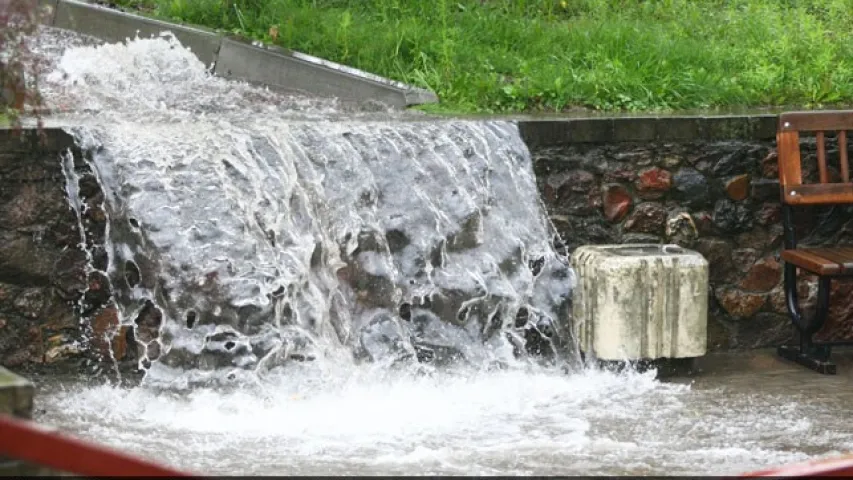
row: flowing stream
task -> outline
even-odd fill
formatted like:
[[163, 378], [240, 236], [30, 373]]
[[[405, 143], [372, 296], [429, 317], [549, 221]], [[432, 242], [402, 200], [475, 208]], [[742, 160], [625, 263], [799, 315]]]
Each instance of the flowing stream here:
[[614, 373], [581, 366], [572, 341], [570, 307], [573, 273], [554, 247], [555, 236], [538, 195], [529, 154], [513, 122], [442, 119], [281, 95], [214, 77], [170, 36], [107, 45], [44, 28], [34, 48], [47, 59], [43, 89], [49, 106], [74, 112], [54, 119], [65, 123], [87, 155], [65, 159], [69, 185], [77, 185], [76, 168], [84, 164], [99, 181], [108, 218], [105, 274], [111, 281], [121, 323], [130, 329], [140, 352], [134, 360], [146, 373], [141, 386], [131, 389], [59, 379], [43, 385], [40, 418], [79, 434], [182, 467], [210, 474], [514, 474], [725, 473], [827, 453], [852, 438], [840, 427], [803, 443], [786, 441], [825, 421], [823, 411], [781, 396], [741, 391], [733, 395], [655, 380], [653, 373]]

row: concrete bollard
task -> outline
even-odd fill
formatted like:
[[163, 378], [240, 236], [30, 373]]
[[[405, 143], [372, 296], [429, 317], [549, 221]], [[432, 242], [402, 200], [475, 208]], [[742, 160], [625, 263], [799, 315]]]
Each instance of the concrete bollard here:
[[[31, 418], [33, 410], [34, 387], [32, 383], [0, 366], [0, 415], [9, 415], [20, 418]], [[57, 474], [48, 469], [28, 464], [15, 459], [11, 459], [0, 456], [0, 476], [28, 476]]]
[[583, 246], [576, 249], [572, 255], [571, 262], [580, 280], [573, 293], [574, 316], [579, 347], [584, 354], [603, 361], [634, 361], [699, 357], [706, 354], [708, 302], [708, 263], [701, 254], [673, 245], [638, 244], [634, 245], [615, 245]]

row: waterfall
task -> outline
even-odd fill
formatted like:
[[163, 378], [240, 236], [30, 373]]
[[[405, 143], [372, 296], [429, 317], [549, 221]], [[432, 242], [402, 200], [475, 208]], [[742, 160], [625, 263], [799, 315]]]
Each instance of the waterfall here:
[[346, 110], [334, 101], [290, 97], [213, 77], [193, 55], [168, 34], [160, 38], [131, 40], [123, 44], [71, 46], [51, 66], [44, 85], [46, 101], [77, 111], [71, 128], [104, 192], [109, 219], [109, 275], [122, 324], [132, 327], [139, 351], [138, 365], [148, 370], [148, 380], [177, 383], [218, 381], [262, 374], [296, 362], [374, 362], [382, 365], [464, 363], [481, 368], [500, 366], [534, 357], [562, 361], [574, 354], [568, 314], [573, 273], [551, 245], [555, 235], [538, 196], [530, 155], [513, 122], [434, 119], [414, 114]]

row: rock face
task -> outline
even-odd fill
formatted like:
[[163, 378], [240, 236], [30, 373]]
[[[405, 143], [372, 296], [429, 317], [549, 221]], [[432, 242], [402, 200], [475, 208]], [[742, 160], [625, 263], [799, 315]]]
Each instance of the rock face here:
[[[563, 171], [585, 171], [595, 174], [595, 182], [586, 177], [570, 198], [543, 197], [553, 217], [558, 214], [560, 221], [555, 223], [569, 250], [584, 244], [629, 243], [674, 243], [697, 250], [710, 262], [709, 329], [709, 348], [748, 348], [776, 345], [791, 340], [794, 330], [787, 316], [782, 287], [782, 263], [778, 256], [782, 238], [774, 133], [771, 128], [762, 136], [721, 141], [695, 138], [667, 142], [593, 141], [564, 142], [560, 145], [536, 144], [531, 151], [540, 180], [540, 190], [544, 190], [543, 178], [560, 178]], [[802, 209], [797, 213], [798, 235], [803, 245], [853, 245], [853, 207], [838, 207], [834, 209]], [[850, 283], [839, 281], [833, 285], [831, 319], [817, 338], [853, 340], [853, 312], [851, 305]], [[602, 208], [589, 213], [587, 204], [580, 210], [566, 204], [600, 190], [604, 191]], [[815, 144], [804, 141], [804, 173], [813, 179], [816, 175]], [[814, 278], [803, 278], [800, 289], [805, 305], [813, 305], [815, 290]]]
[[[93, 317], [94, 348], [127, 355], [126, 330], [132, 333], [137, 357], [151, 378], [167, 378], [176, 371], [191, 369], [206, 379], [217, 378], [231, 370], [265, 370], [295, 360], [310, 360], [343, 349], [366, 361], [385, 362], [464, 360], [476, 364], [507, 360], [526, 351], [549, 357], [570, 344], [568, 303], [573, 279], [570, 269], [551, 244], [553, 236], [540, 205], [529, 156], [513, 125], [503, 123], [439, 122], [426, 124], [337, 122], [329, 125], [295, 124], [236, 126], [222, 139], [173, 143], [175, 125], [119, 125], [84, 128], [77, 133], [103, 183], [110, 226], [110, 283], [115, 286], [116, 308], [106, 308]], [[601, 207], [601, 192], [576, 194], [591, 187], [592, 173], [575, 171], [548, 180], [553, 198], [576, 199], [585, 205], [577, 212]], [[180, 135], [186, 140], [222, 126], [195, 123]], [[172, 153], [168, 158], [153, 155], [164, 150]], [[226, 153], [238, 147], [246, 154]]]
[[[97, 267], [105, 267], [103, 198], [97, 185], [91, 182], [91, 173], [83, 162], [74, 163], [70, 158], [81, 157], [70, 136], [60, 130], [46, 130], [40, 135], [25, 129], [20, 135], [8, 130], [0, 130], [0, 260], [0, 365], [18, 369], [35, 366], [74, 369], [84, 359], [98, 360], [97, 352], [89, 348], [91, 333], [87, 322], [80, 323], [81, 318], [96, 317], [109, 302], [109, 284], [98, 277]], [[86, 205], [84, 216], [79, 216], [69, 202], [69, 194], [74, 195], [80, 205]], [[69, 172], [76, 180], [72, 186], [68, 181]]]

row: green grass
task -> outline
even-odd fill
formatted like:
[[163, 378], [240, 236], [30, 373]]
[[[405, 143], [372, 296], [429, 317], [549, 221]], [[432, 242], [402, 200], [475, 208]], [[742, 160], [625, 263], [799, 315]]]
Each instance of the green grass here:
[[297, 50], [436, 91], [441, 99], [441, 111], [463, 113], [558, 111], [581, 108], [611, 111], [657, 111], [738, 106], [822, 106], [853, 103], [853, 0], [263, 0], [119, 0], [123, 4], [161, 18], [215, 28]]

